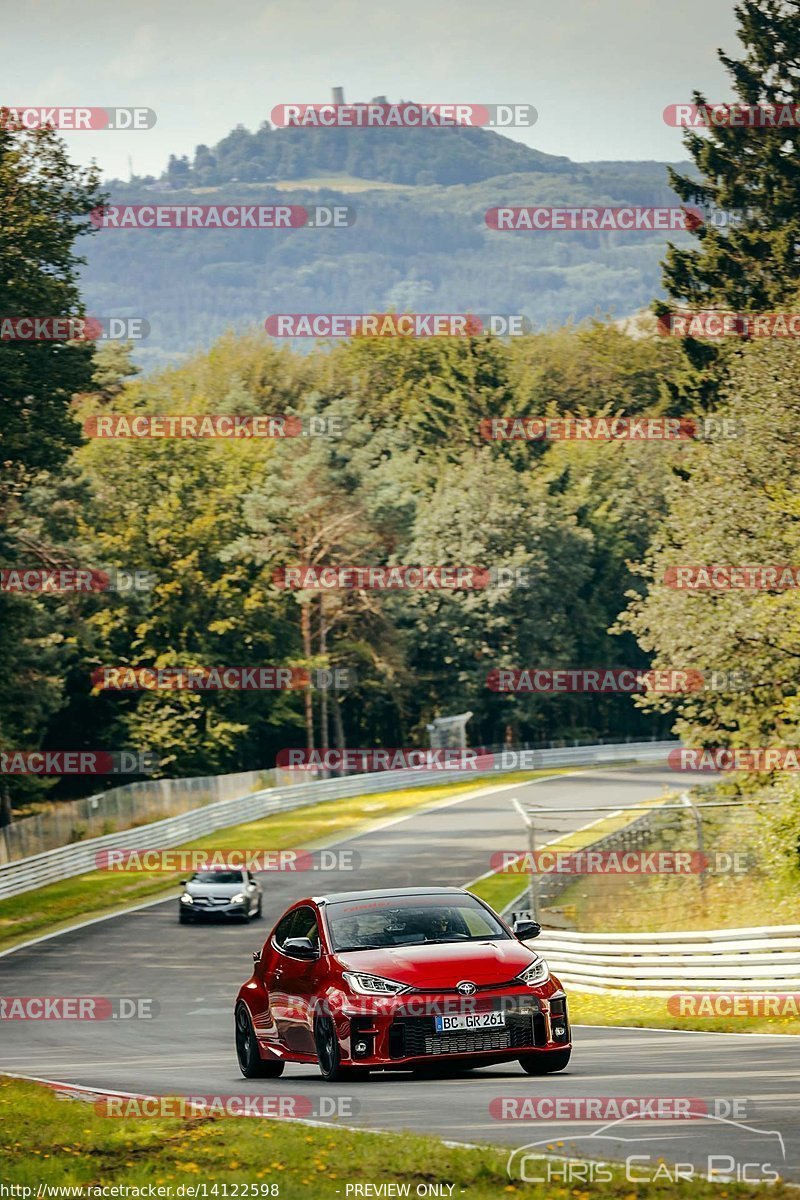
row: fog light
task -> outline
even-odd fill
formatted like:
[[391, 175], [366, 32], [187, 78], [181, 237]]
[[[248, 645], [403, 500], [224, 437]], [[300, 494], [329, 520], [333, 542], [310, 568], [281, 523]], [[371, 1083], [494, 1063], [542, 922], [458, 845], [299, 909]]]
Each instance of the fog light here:
[[553, 1030], [554, 1036], [558, 1038], [562, 1038], [566, 1035], [566, 1030], [565, 1025], [554, 1025]]
[[356, 1017], [351, 1019], [350, 1028], [351, 1058], [360, 1059], [371, 1057], [374, 1053], [374, 1047], [376, 1032], [373, 1017]]

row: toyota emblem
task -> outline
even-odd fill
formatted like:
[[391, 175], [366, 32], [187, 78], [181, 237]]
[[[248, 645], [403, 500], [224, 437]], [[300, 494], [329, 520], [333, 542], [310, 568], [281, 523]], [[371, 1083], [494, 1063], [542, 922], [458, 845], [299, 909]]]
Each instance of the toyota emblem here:
[[458, 983], [456, 989], [460, 994], [470, 996], [475, 994], [477, 990], [476, 984], [471, 981], [463, 981]]

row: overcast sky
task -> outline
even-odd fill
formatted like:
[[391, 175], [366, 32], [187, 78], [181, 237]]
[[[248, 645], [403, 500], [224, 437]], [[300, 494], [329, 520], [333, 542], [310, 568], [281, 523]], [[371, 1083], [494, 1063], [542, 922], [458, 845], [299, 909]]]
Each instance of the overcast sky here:
[[3, 103], [14, 105], [144, 106], [155, 110], [159, 120], [152, 131], [66, 134], [73, 159], [84, 162], [96, 157], [105, 175], [127, 178], [129, 155], [137, 174], [160, 173], [170, 153], [192, 155], [198, 142], [212, 145], [238, 123], [255, 130], [276, 103], [328, 101], [332, 85], [343, 85], [347, 100], [367, 100], [377, 95], [431, 102], [532, 103], [540, 113], [537, 126], [511, 135], [541, 150], [575, 159], [676, 159], [685, 157], [680, 132], [663, 125], [664, 106], [688, 99], [696, 86], [713, 102], [732, 98], [729, 82], [714, 53], [717, 47], [738, 52], [732, 0], [511, 0], [505, 4], [483, 0], [410, 0], [382, 5], [370, 0], [236, 0], [228, 4], [213, 0], [0, 0], [0, 50], [3, 66]]

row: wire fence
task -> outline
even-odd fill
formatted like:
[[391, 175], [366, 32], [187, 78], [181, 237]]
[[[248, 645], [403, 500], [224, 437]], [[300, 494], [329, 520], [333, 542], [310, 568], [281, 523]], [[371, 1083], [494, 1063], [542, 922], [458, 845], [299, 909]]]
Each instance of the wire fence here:
[[[632, 807], [628, 824], [581, 846], [581, 853], [556, 865], [554, 857], [540, 859], [546, 848], [570, 837], [561, 816], [567, 811], [527, 810], [535, 836], [543, 850], [526, 863], [518, 895], [508, 909], [519, 908], [523, 901], [545, 925], [587, 932], [612, 929], [620, 932], [663, 931], [678, 928], [701, 928], [711, 923], [724, 927], [736, 927], [767, 913], [790, 920], [797, 914], [789, 858], [776, 864], [775, 845], [770, 843], [778, 805], [787, 805], [791, 798], [755, 796], [736, 800], [707, 799], [703, 788], [689, 804], [689, 793], [666, 803]], [[580, 813], [610, 815], [620, 809], [585, 806]]]

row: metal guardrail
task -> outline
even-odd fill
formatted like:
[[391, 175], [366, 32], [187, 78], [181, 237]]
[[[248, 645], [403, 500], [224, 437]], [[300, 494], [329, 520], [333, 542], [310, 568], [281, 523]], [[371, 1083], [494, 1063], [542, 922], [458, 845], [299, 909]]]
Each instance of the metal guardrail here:
[[285, 772], [270, 769], [203, 777], [148, 779], [125, 784], [95, 795], [72, 801], [59, 802], [34, 815], [16, 820], [0, 829], [0, 864], [17, 861], [62, 846], [160, 820], [219, 801], [232, 799], [279, 784]]
[[586, 992], [599, 993], [627, 990], [654, 996], [671, 996], [675, 991], [752, 992], [777, 992], [800, 990], [800, 925], [713, 930], [633, 933], [590, 933], [548, 930], [528, 945], [543, 954], [563, 984]]
[[[521, 768], [518, 764], [499, 769], [490, 755], [486, 760], [477, 759], [475, 769], [419, 771], [409, 769], [366, 774], [262, 790], [239, 798], [220, 801], [179, 815], [124, 831], [63, 846], [20, 860], [0, 865], [0, 900], [94, 870], [97, 852], [122, 846], [128, 849], [165, 849], [178, 846], [225, 827], [330, 800], [441, 783], [494, 778], [501, 780], [504, 773]], [[529, 770], [630, 761], [640, 763], [660, 761], [680, 743], [673, 741], [611, 744], [524, 751], [524, 769]]]

